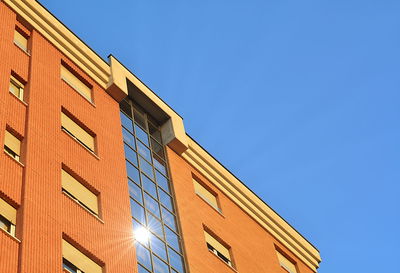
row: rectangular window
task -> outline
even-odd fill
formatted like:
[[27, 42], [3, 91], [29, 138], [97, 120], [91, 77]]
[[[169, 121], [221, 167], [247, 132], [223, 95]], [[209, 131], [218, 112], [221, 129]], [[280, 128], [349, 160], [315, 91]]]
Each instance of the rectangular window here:
[[61, 79], [63, 80], [74, 89], [82, 95], [87, 99], [92, 102], [92, 88], [90, 87], [81, 80], [73, 73], [70, 69], [63, 65], [61, 65]]
[[230, 266], [232, 266], [232, 261], [230, 253], [230, 250], [222, 244], [216, 239], [211, 234], [204, 230], [205, 237], [208, 249]]
[[278, 251], [277, 250], [277, 254], [280, 265], [283, 268], [288, 272], [291, 273], [297, 273], [297, 272], [295, 264], [288, 259], [282, 254]]
[[221, 209], [219, 207], [217, 197], [214, 193], [211, 192], [207, 189], [195, 179], [193, 177], [193, 182], [195, 190], [195, 193], [217, 210], [221, 213]]
[[62, 129], [66, 131], [68, 133], [88, 149], [93, 152], [95, 151], [95, 138], [75, 122], [63, 112], [61, 112], [61, 117]]
[[0, 228], [1, 228], [6, 231], [13, 236], [15, 236], [16, 215], [16, 209], [14, 208], [1, 198], [0, 199]]
[[27, 35], [20, 30], [21, 29], [16, 28], [14, 32], [14, 44], [15, 44], [24, 51], [28, 53], [28, 39]]
[[97, 264], [65, 240], [62, 241], [63, 264], [63, 268], [69, 272], [74, 273], [102, 273], [102, 267]]
[[83, 185], [76, 179], [62, 168], [62, 188], [64, 192], [65, 192], [80, 204], [93, 213], [98, 215], [98, 197]]
[[22, 101], [23, 101], [24, 91], [24, 84], [19, 81], [18, 79], [11, 75], [10, 80], [10, 82], [9, 91], [17, 97]]
[[5, 132], [4, 149], [5, 152], [18, 161], [20, 161], [21, 143], [21, 141], [8, 131], [6, 130]]

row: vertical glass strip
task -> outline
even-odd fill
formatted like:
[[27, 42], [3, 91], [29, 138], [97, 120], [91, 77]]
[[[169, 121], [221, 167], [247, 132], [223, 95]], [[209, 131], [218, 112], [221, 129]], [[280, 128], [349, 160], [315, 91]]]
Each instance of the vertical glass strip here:
[[138, 261], [138, 268], [139, 272], [185, 273], [185, 269], [181, 241], [181, 235], [177, 227], [177, 220], [174, 205], [174, 197], [171, 191], [170, 179], [168, 173], [168, 166], [165, 154], [165, 147], [162, 142], [162, 137], [160, 128], [154, 119], [129, 100], [125, 100], [120, 103], [120, 111], [126, 162], [132, 218], [133, 230]]

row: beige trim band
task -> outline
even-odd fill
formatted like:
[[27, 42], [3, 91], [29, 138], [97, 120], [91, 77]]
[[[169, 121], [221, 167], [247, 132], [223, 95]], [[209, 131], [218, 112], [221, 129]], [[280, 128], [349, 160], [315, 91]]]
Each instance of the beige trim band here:
[[316, 271], [321, 260], [318, 250], [314, 247], [276, 213], [263, 202], [202, 148], [186, 135], [182, 118], [158, 97], [134, 75], [119, 62], [111, 56], [108, 64], [49, 12], [35, 0], [2, 0], [28, 22], [37, 31], [52, 43], [61, 52], [70, 59], [103, 88], [118, 102], [128, 95], [126, 79], [128, 79], [159, 108], [171, 118], [162, 126], [165, 143], [189, 162], [261, 225], [312, 269]]
[[275, 212], [269, 207], [258, 197], [253, 193], [241, 182], [235, 177], [218, 162], [213, 158], [200, 146], [188, 136], [188, 140], [189, 148], [181, 155], [185, 160], [198, 170], [217, 187], [247, 213], [269, 232], [286, 247], [291, 251], [309, 267], [316, 273], [318, 266], [321, 260], [319, 251], [305, 239], [293, 228], [287, 223]]

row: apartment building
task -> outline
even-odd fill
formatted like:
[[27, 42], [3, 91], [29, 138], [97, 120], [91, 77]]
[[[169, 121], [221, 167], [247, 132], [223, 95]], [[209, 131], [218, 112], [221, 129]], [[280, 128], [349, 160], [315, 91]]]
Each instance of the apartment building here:
[[186, 133], [182, 117], [170, 107], [113, 56], [104, 61], [36, 0], [2, 0], [0, 5], [0, 142], [4, 151], [0, 156], [0, 273], [80, 272], [89, 273], [125, 273], [129, 272], [150, 273], [230, 273], [309, 273], [316, 272], [321, 259], [318, 250]]

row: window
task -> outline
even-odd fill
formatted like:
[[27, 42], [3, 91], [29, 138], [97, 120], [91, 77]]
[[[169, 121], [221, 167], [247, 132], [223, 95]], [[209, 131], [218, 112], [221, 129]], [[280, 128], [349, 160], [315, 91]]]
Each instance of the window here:
[[92, 102], [92, 88], [90, 87], [81, 80], [68, 68], [62, 64], [61, 67], [61, 79], [63, 80], [69, 85], [83, 96], [88, 100]]
[[13, 236], [15, 236], [16, 215], [16, 209], [11, 206], [7, 202], [0, 198], [0, 228], [6, 231]]
[[221, 212], [221, 210], [218, 205], [217, 196], [213, 193], [211, 192], [207, 189], [195, 179], [193, 177], [193, 182], [196, 194], [202, 198], [204, 200], [213, 207], [220, 212]]
[[9, 91], [22, 101], [23, 101], [24, 91], [24, 84], [21, 83], [18, 79], [11, 75], [10, 80], [10, 82]]
[[76, 179], [66, 171], [62, 168], [62, 190], [84, 207], [91, 212], [96, 215], [98, 215], [98, 199], [96, 195], [89, 190]]
[[62, 111], [61, 116], [62, 130], [66, 131], [69, 134], [88, 149], [93, 152], [94, 152], [95, 148], [95, 142], [94, 137], [85, 130], [75, 122], [63, 112]]
[[220, 258], [226, 263], [230, 266], [232, 266], [232, 261], [229, 249], [222, 244], [209, 233], [206, 231], [204, 231], [207, 247], [210, 251]]
[[21, 141], [8, 131], [6, 130], [5, 132], [4, 149], [5, 152], [18, 161], [20, 161], [20, 155], [21, 145]]
[[16, 28], [14, 32], [14, 44], [18, 46], [19, 48], [28, 53], [28, 37], [23, 31], [18, 28]]
[[63, 264], [63, 268], [69, 272], [74, 273], [102, 273], [102, 267], [93, 261], [65, 240], [62, 241]]
[[279, 259], [280, 266], [288, 272], [291, 273], [297, 273], [296, 267], [294, 263], [289, 260], [288, 258], [278, 251], [277, 250], [278, 261]]

